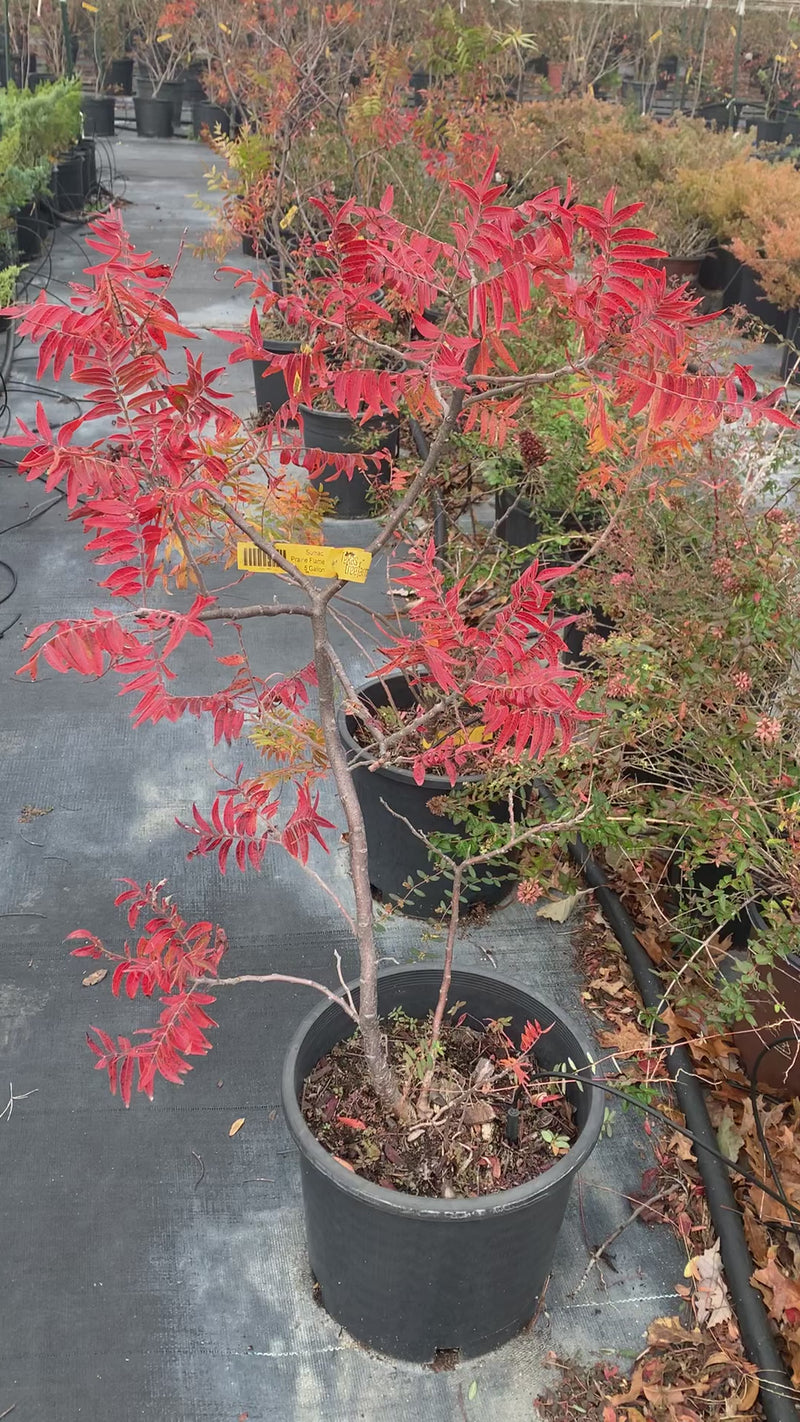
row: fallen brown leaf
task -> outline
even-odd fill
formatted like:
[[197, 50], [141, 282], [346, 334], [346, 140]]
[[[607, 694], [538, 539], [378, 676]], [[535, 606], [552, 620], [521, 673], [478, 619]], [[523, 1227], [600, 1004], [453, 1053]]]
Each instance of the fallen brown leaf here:
[[245, 1123], [245, 1118], [237, 1118], [232, 1124], [229, 1129], [228, 1135], [231, 1137], [235, 1136], [241, 1129]]
[[82, 986], [87, 987], [92, 987], [98, 984], [106, 978], [108, 974], [108, 969], [102, 968], [94, 971], [86, 975], [82, 980]]

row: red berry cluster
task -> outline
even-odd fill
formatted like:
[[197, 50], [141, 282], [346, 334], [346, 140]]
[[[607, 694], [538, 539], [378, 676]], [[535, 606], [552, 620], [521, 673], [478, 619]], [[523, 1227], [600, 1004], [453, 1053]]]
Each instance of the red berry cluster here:
[[521, 431], [518, 438], [519, 449], [521, 458], [526, 470], [532, 470], [540, 467], [546, 463], [549, 458], [549, 451], [540, 438], [531, 430], [526, 429]]

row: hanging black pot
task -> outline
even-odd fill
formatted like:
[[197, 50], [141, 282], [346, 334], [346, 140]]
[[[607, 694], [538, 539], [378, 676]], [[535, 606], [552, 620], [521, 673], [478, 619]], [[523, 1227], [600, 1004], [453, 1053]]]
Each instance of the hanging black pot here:
[[167, 99], [137, 96], [134, 100], [137, 134], [146, 138], [171, 138], [173, 134], [173, 111], [171, 102]]
[[107, 66], [104, 77], [104, 87], [129, 96], [133, 94], [133, 66], [134, 62], [132, 58], [113, 59]]
[[[399, 450], [399, 429], [395, 416], [375, 416], [362, 425], [344, 411], [328, 412], [301, 405], [299, 409], [302, 420], [303, 442], [306, 448], [335, 453], [354, 453], [369, 454], [385, 447], [394, 458]], [[372, 517], [371, 494], [376, 485], [387, 485], [392, 471], [387, 460], [370, 462], [370, 473], [355, 469], [350, 478], [345, 472], [336, 476], [335, 464], [326, 464], [310, 478], [310, 482], [336, 501], [332, 517], [347, 519], [360, 519]]]
[[87, 136], [102, 137], [112, 137], [115, 133], [115, 102], [114, 97], [109, 95], [97, 96], [87, 96], [82, 98], [82, 107], [84, 122], [84, 131]]
[[[439, 1351], [459, 1350], [467, 1358], [493, 1350], [520, 1332], [533, 1318], [555, 1255], [558, 1236], [574, 1180], [597, 1143], [603, 1120], [603, 1092], [591, 1087], [567, 1086], [567, 1096], [574, 1108], [578, 1135], [569, 1152], [531, 1182], [481, 1198], [434, 1199], [409, 1195], [373, 1184], [348, 1171], [318, 1142], [304, 1121], [299, 1105], [305, 1079], [336, 1044], [352, 1034], [352, 1023], [335, 1004], [317, 1007], [302, 1023], [289, 1048], [283, 1071], [282, 1099], [288, 1127], [299, 1151], [309, 1263], [327, 1312], [362, 1344], [415, 1363], [431, 1363]], [[510, 1018], [509, 1035], [517, 1040], [528, 1020], [548, 1029], [535, 1048], [541, 1068], [551, 1071], [567, 1060], [589, 1076], [590, 1056], [578, 1032], [558, 1008], [516, 982], [478, 971], [455, 969], [448, 1001], [462, 1003], [476, 1020]], [[435, 1007], [442, 969], [420, 965], [390, 970], [380, 975], [378, 993], [381, 1017], [398, 1008], [413, 1018], [423, 1018]]]
[[84, 205], [85, 190], [84, 157], [81, 151], [77, 148], [57, 162], [54, 172], [53, 189], [53, 203], [57, 214], [67, 214], [81, 210]]
[[225, 136], [230, 135], [232, 127], [232, 119], [229, 111], [204, 99], [193, 103], [192, 112], [192, 129], [194, 138], [200, 138], [204, 129], [213, 135], [217, 124]]
[[[429, 806], [431, 799], [449, 794], [452, 788], [446, 776], [427, 774], [420, 786], [414, 780], [410, 769], [399, 767], [381, 767], [372, 772], [364, 758], [364, 749], [356, 738], [357, 719], [341, 709], [338, 715], [339, 736], [347, 752], [366, 828], [370, 883], [385, 902], [401, 902], [401, 911], [411, 917], [430, 918], [448, 897], [452, 879], [429, 854], [426, 846], [398, 816], [403, 816], [421, 835], [460, 832], [450, 816], [433, 813]], [[505, 896], [516, 876], [515, 870], [498, 862], [492, 870], [478, 871], [478, 878], [462, 890], [461, 903], [466, 907], [479, 903], [491, 906]], [[382, 681], [369, 682], [359, 690], [360, 699], [374, 711], [393, 704], [402, 711], [414, 705], [413, 695], [403, 674], [393, 674]], [[457, 780], [456, 788], [474, 783], [474, 776]], [[422, 877], [430, 879], [430, 883], [420, 883]], [[420, 886], [411, 892], [408, 884]]]
[[[289, 399], [284, 372], [280, 370], [274, 370], [269, 374], [265, 374], [269, 369], [269, 361], [252, 360], [257, 409], [269, 418], [276, 413]], [[286, 354], [296, 352], [300, 349], [300, 343], [296, 341], [265, 340], [263, 344], [265, 349], [276, 354]]]

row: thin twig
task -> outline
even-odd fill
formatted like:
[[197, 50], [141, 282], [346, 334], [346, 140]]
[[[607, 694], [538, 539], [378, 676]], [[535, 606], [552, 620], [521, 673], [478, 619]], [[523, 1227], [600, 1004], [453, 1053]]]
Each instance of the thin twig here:
[[193, 1150], [191, 1152], [192, 1157], [197, 1161], [200, 1166], [201, 1173], [195, 1181], [194, 1184], [194, 1189], [196, 1190], [204, 1178], [206, 1172], [204, 1162], [201, 1156]]
[[593, 1251], [586, 1269], [577, 1286], [569, 1297], [574, 1298], [583, 1288], [595, 1266], [599, 1266], [599, 1262], [604, 1253], [639, 1215], [663, 1198], [667, 1197], [673, 1191], [661, 1191], [650, 1199], [642, 1201], [634, 1208], [630, 1214], [612, 1233], [604, 1242]]

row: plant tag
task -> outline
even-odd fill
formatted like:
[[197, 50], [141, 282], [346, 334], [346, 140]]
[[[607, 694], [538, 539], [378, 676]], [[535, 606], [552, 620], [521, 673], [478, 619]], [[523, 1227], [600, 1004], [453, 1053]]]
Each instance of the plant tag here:
[[[310, 576], [364, 583], [371, 563], [371, 554], [364, 549], [351, 547], [338, 548], [321, 545], [309, 545], [278, 542], [274, 546], [283, 557], [305, 575]], [[272, 572], [284, 576], [283, 570], [263, 551], [253, 543], [245, 541], [237, 544], [237, 565], [239, 569], [248, 572]]]

